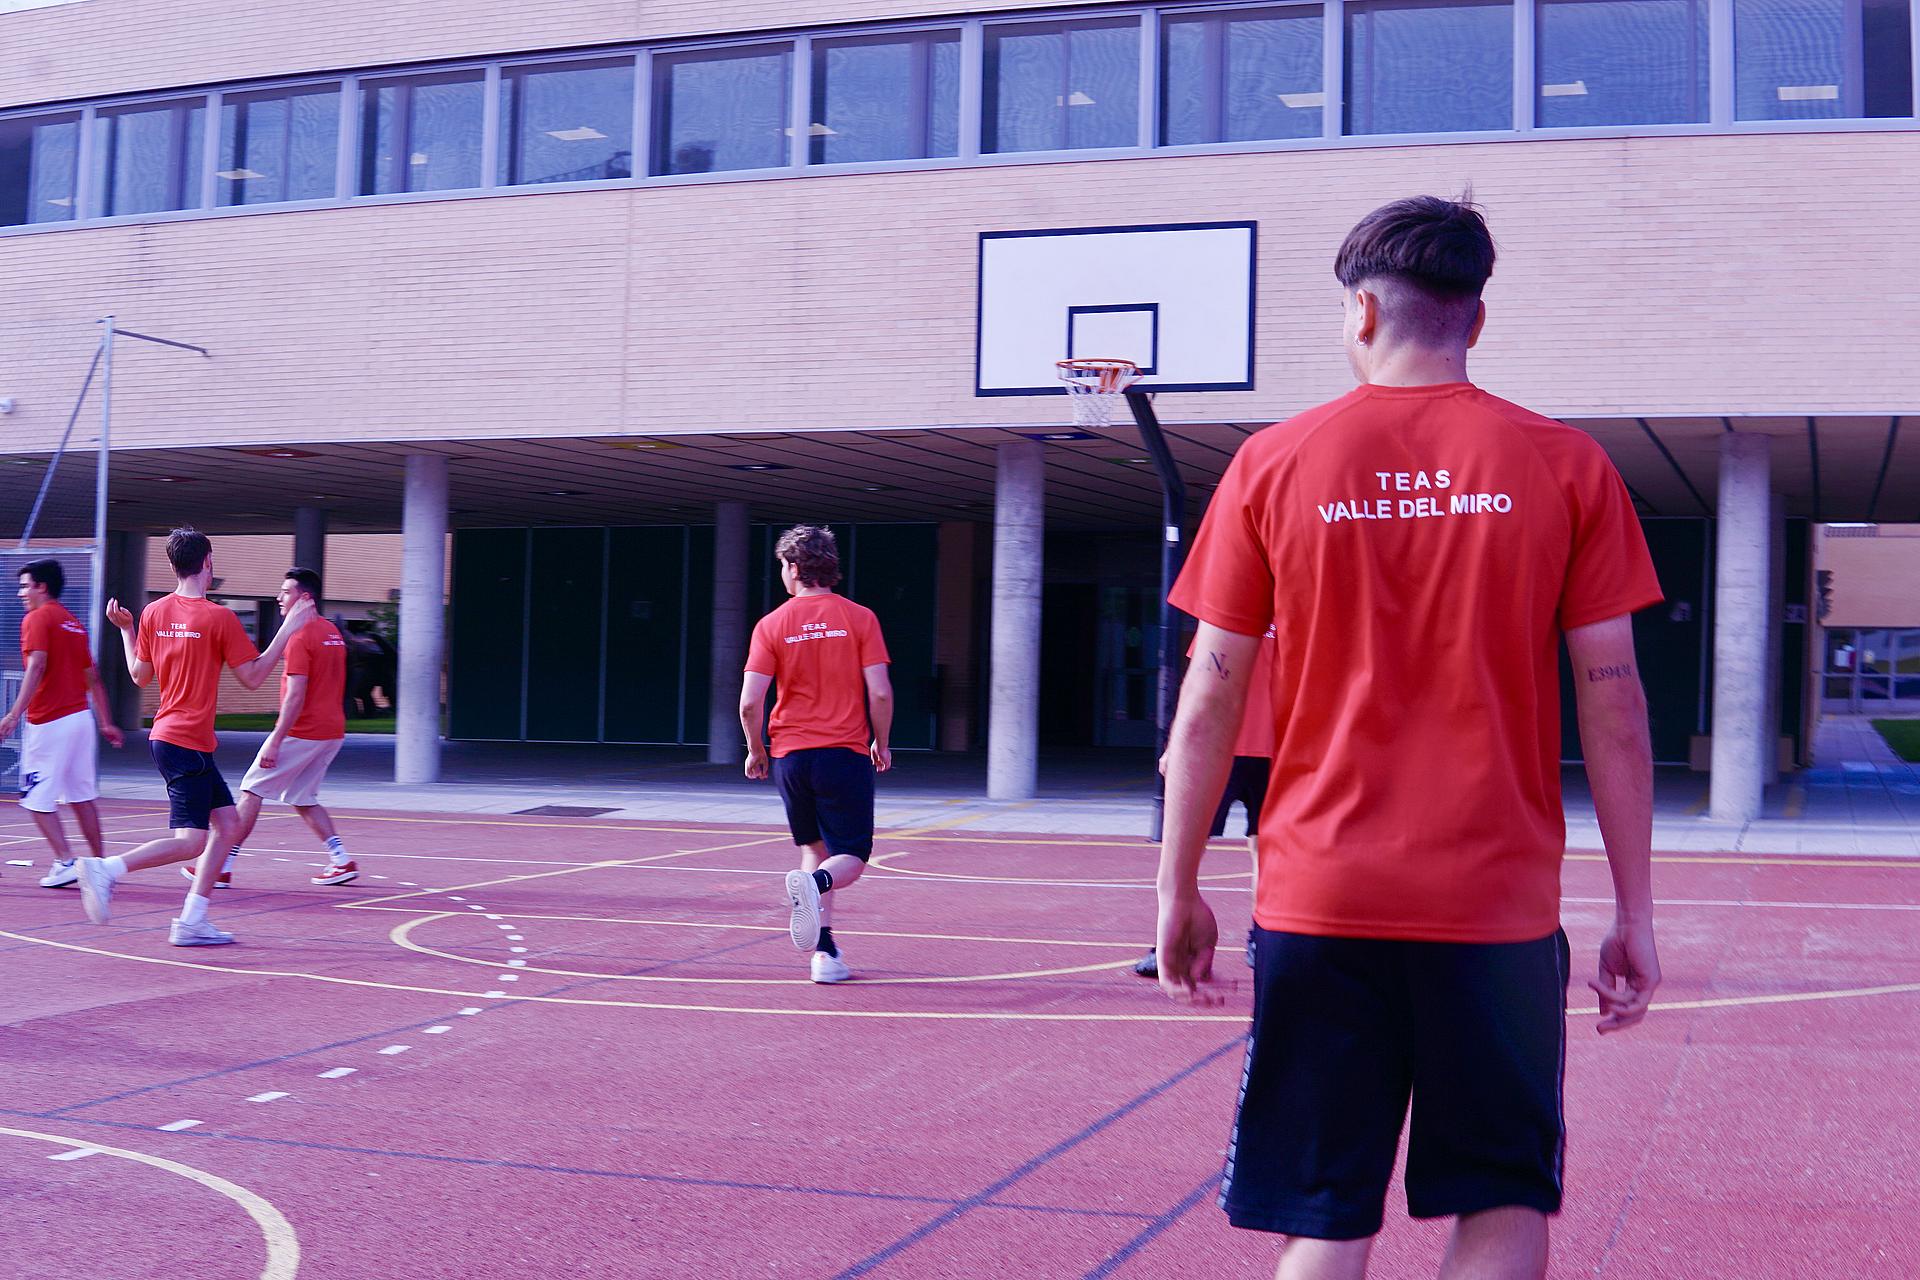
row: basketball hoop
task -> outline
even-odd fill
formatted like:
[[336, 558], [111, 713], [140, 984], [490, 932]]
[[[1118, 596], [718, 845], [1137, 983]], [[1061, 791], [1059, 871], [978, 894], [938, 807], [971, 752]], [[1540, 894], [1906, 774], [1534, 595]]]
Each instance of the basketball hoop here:
[[1081, 358], [1056, 361], [1058, 376], [1065, 385], [1076, 425], [1083, 427], [1104, 427], [1111, 424], [1123, 405], [1126, 391], [1141, 376], [1138, 365], [1126, 360]]

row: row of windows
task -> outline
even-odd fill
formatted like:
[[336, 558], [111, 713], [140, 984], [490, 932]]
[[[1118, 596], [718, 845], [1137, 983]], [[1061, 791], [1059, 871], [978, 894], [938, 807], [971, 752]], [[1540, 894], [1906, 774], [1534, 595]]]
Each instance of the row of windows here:
[[[1512, 0], [1333, 0], [1319, 3], [1025, 21], [789, 39], [539, 64], [510, 63], [123, 103], [0, 118], [0, 226], [354, 196], [997, 154], [1272, 141], [1309, 138], [1546, 128], [1705, 123], [1711, 119], [1712, 7], [1731, 5], [1732, 118], [1744, 121], [1913, 116], [1912, 0], [1539, 0], [1517, 15]], [[1515, 103], [1516, 17], [1533, 63], [1533, 95], [1521, 120]], [[969, 41], [977, 40], [977, 103], [967, 103]], [[635, 168], [635, 136], [645, 136], [646, 164]], [[1330, 60], [1340, 80], [1329, 94]]]

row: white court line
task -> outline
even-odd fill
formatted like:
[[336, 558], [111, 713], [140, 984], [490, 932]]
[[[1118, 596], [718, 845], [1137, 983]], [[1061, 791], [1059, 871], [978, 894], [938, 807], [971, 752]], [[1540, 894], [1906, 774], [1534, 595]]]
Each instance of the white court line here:
[[496, 926], [499, 929], [505, 931], [510, 931], [517, 926], [506, 924], [501, 924]]
[[508, 965], [514, 967], [524, 967], [527, 963], [526, 959], [515, 958], [508, 961]]
[[521, 946], [515, 946], [510, 948], [510, 952], [515, 953], [524, 953], [528, 951], [528, 948]]
[[288, 1091], [269, 1091], [248, 1097], [246, 1101], [254, 1103], [269, 1103], [290, 1096]]
[[[477, 904], [468, 904], [468, 909], [474, 911], [483, 911], [486, 909], [482, 906]], [[491, 918], [498, 918], [496, 917], [488, 917]]]
[[500, 921], [503, 917], [498, 914], [487, 914], [484, 918], [490, 921]]
[[412, 1046], [401, 1044], [386, 1046], [377, 1052], [388, 1057], [409, 1051]]
[[318, 1078], [325, 1079], [337, 1079], [355, 1073], [358, 1069], [349, 1067], [336, 1067], [320, 1073]]
[[456, 902], [465, 902], [466, 900], [463, 896], [455, 895], [450, 895], [448, 900]]
[[521, 975], [514, 973], [503, 973], [496, 975], [496, 980], [502, 982], [514, 982], [518, 981]]
[[[32, 859], [16, 859], [7, 861], [6, 865], [20, 867], [32, 867], [34, 863]], [[63, 1157], [55, 1156], [50, 1158], [58, 1159]]]
[[484, 998], [503, 998], [507, 997], [509, 992], [496, 990], [482, 993]]
[[447, 1033], [452, 1029], [450, 1025], [438, 1025], [424, 1029], [424, 1034], [434, 1035]]
[[196, 1119], [182, 1119], [156, 1127], [162, 1131], [177, 1132], [200, 1126], [203, 1122]]
[[[1656, 899], [1656, 906], [1728, 907], [1739, 908], [1874, 911], [1920, 911], [1920, 903], [1865, 903], [1758, 900], [1674, 899]], [[1562, 902], [1586, 905], [1614, 905], [1614, 899], [1566, 897]]]
[[[509, 934], [507, 940], [517, 942], [524, 941], [524, 936], [517, 934]], [[527, 949], [523, 948], [514, 948], [514, 950], [523, 951]]]
[[72, 1161], [101, 1153], [97, 1148], [87, 1147], [81, 1147], [47, 1157], [51, 1161]]
[[458, 1011], [458, 1016], [474, 1016], [481, 1013], [483, 1009], [476, 1007], [468, 1007]]

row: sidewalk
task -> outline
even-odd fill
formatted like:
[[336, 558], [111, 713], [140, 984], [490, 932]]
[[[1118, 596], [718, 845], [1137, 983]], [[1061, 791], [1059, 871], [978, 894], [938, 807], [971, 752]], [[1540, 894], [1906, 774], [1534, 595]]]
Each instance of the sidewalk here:
[[[771, 784], [747, 782], [735, 766], [709, 766], [701, 749], [455, 742], [445, 744], [441, 784], [403, 785], [392, 782], [392, 737], [351, 734], [324, 788], [325, 803], [342, 809], [515, 815], [558, 806], [571, 816], [600, 819], [782, 825], [784, 813]], [[1707, 778], [1681, 769], [1661, 769], [1656, 776], [1655, 848], [1665, 851], [1799, 853], [1920, 857], [1920, 768], [1897, 759], [1864, 718], [1827, 718], [1816, 739], [1816, 767], [1790, 776], [1769, 790], [1763, 818], [1748, 824], [1715, 823], [1707, 819]], [[984, 754], [900, 753], [880, 785], [876, 819], [883, 830], [947, 829], [1095, 837], [1146, 837], [1153, 807], [1152, 755], [1143, 751], [1043, 751], [1039, 797], [1018, 803], [986, 800]], [[157, 800], [161, 793], [141, 737], [102, 755], [102, 793], [115, 798]], [[1563, 772], [1569, 848], [1591, 850], [1602, 847], [1583, 771], [1574, 766]], [[236, 788], [264, 734], [223, 733], [218, 760]]]

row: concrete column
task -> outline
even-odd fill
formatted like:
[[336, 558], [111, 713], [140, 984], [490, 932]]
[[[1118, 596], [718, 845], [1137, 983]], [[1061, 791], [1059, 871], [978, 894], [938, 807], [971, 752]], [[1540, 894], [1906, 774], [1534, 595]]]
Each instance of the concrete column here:
[[1782, 733], [1783, 648], [1785, 619], [1786, 524], [1784, 496], [1772, 491], [1769, 496], [1769, 583], [1767, 635], [1768, 639], [1766, 687], [1768, 698], [1764, 724], [1766, 735], [1765, 779], [1767, 786], [1780, 782], [1778, 741]]
[[402, 783], [437, 782], [440, 768], [441, 680], [445, 653], [445, 554], [449, 507], [448, 459], [439, 454], [417, 454], [406, 457], [400, 602], [395, 781]]
[[[104, 597], [118, 600], [138, 618], [147, 602], [145, 582], [147, 547], [147, 536], [138, 532], [115, 530], [108, 533], [105, 549]], [[142, 708], [141, 691], [133, 682], [126, 668], [123, 647], [118, 634], [102, 618], [88, 621], [89, 628], [108, 627], [101, 665], [101, 677], [114, 723], [130, 732], [139, 728]]]
[[324, 509], [303, 506], [295, 509], [292, 565], [313, 570], [325, 580], [325, 547], [327, 527], [327, 513]]
[[1044, 446], [1038, 441], [1021, 440], [998, 444], [994, 524], [988, 744], [988, 797], [995, 800], [1032, 799], [1037, 790], [1037, 766], [1044, 505]]
[[1710, 818], [1725, 822], [1747, 822], [1760, 817], [1772, 737], [1766, 718], [1770, 700], [1767, 685], [1770, 632], [1775, 621], [1770, 614], [1773, 549], [1770, 440], [1761, 434], [1733, 433], [1722, 436], [1718, 492]]
[[740, 688], [750, 631], [748, 615], [749, 539], [748, 507], [744, 502], [727, 501], [715, 504], [715, 535], [707, 762], [714, 764], [739, 764], [745, 757], [738, 712]]

